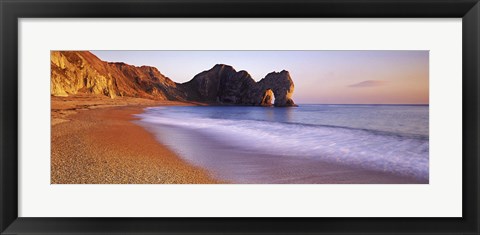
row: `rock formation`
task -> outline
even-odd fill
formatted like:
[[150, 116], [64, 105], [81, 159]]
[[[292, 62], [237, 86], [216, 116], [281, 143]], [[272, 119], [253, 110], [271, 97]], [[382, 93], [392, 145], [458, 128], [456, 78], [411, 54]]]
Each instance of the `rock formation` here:
[[225, 105], [242, 105], [265, 106], [270, 106], [273, 99], [275, 97], [274, 106], [282, 107], [295, 105], [292, 99], [292, 95], [294, 90], [294, 84], [288, 72], [284, 70], [280, 72], [273, 72], [269, 74], [259, 82], [255, 82], [249, 74], [245, 71], [235, 71], [232, 66], [217, 64], [212, 69], [203, 72], [197, 75], [190, 81], [179, 85], [179, 88], [183, 90], [189, 100], [193, 100], [210, 103], [217, 103]]
[[288, 71], [284, 70], [280, 72], [274, 72], [270, 73], [264, 78], [254, 85], [249, 91], [247, 96], [252, 98], [253, 105], [270, 105], [272, 100], [273, 96], [275, 97], [274, 106], [284, 107], [287, 106], [295, 106], [292, 96], [294, 91], [294, 84], [292, 80]]
[[74, 95], [79, 93], [103, 95], [113, 98], [119, 96], [136, 97], [159, 100], [193, 101], [224, 105], [239, 105], [268, 106], [272, 105], [272, 100], [275, 99], [273, 105], [281, 107], [295, 105], [292, 99], [294, 85], [289, 73], [285, 71], [269, 73], [266, 77], [256, 83], [246, 71], [237, 71], [229, 65], [216, 64], [212, 69], [199, 73], [190, 81], [182, 84], [176, 83], [162, 74], [154, 67], [144, 66], [138, 67], [122, 63], [104, 62], [88, 51], [53, 51], [51, 55], [51, 95], [58, 96], [65, 96]]

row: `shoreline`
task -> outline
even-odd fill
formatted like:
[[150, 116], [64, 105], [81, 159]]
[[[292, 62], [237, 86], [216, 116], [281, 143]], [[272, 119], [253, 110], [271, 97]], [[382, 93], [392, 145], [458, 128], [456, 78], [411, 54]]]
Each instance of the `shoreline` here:
[[124, 99], [113, 102], [109, 99], [84, 97], [66, 98], [52, 97], [51, 130], [51, 184], [215, 184], [221, 182], [211, 177], [208, 171], [192, 165], [188, 163], [169, 149], [157, 141], [148, 131], [132, 122], [136, 119], [133, 114], [141, 113], [144, 108], [151, 106], [182, 105], [193, 105], [187, 103], [146, 101], [142, 99]]
[[[245, 184], [391, 184], [429, 184], [409, 177], [403, 177], [375, 171], [325, 162], [302, 160], [292, 157], [281, 157], [263, 154], [252, 156], [235, 151], [225, 150], [225, 146], [219, 145], [207, 136], [202, 136], [189, 131], [171, 130], [142, 123], [135, 115], [143, 112], [146, 107], [171, 106], [194, 106], [203, 104], [169, 101], [156, 101], [137, 98], [118, 98], [114, 100], [109, 98], [86, 96], [76, 97], [52, 97], [51, 128], [51, 184], [224, 184], [230, 183]], [[182, 146], [187, 145], [192, 153], [180, 156], [174, 152], [179, 150], [173, 146]], [[180, 134], [184, 142], [179, 145], [175, 140]], [[196, 142], [198, 138], [205, 140], [200, 144]], [[201, 162], [214, 163], [214, 165], [207, 165]], [[272, 168], [272, 161], [276, 162]]]

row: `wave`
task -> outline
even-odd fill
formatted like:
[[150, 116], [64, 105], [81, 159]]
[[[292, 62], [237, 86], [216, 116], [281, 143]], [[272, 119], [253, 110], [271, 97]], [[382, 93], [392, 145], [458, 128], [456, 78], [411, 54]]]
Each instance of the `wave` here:
[[176, 115], [161, 115], [147, 111], [146, 113], [137, 115], [144, 122], [181, 128], [200, 132], [209, 136], [224, 145], [242, 149], [254, 153], [262, 153], [280, 156], [294, 156], [360, 167], [423, 179], [428, 179], [429, 159], [428, 161], [429, 145], [428, 139], [408, 136], [404, 136], [366, 130], [331, 126], [308, 125], [295, 123], [288, 123], [248, 120], [216, 119], [190, 116], [184, 117]]

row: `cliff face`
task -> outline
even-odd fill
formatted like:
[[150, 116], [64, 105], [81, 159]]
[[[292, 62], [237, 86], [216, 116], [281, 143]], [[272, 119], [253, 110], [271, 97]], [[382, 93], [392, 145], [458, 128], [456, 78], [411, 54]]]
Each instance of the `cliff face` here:
[[275, 72], [270, 73], [264, 78], [256, 83], [246, 71], [236, 71], [231, 66], [217, 64], [212, 69], [203, 72], [195, 76], [191, 81], [179, 85], [179, 88], [183, 90], [189, 100], [194, 100], [202, 102], [217, 103], [231, 105], [241, 105], [268, 106], [272, 105], [273, 98], [275, 98], [273, 106], [295, 106], [292, 96], [294, 89], [294, 83], [287, 71]]
[[154, 67], [144, 66], [138, 67], [122, 63], [110, 63], [101, 60], [91, 53], [86, 51], [56, 51], [51, 53], [51, 95], [58, 96], [67, 96], [79, 93], [104, 95], [113, 98], [119, 96], [136, 97], [159, 100], [193, 101], [227, 105], [241, 105], [270, 106], [273, 99], [275, 106], [295, 106], [292, 97], [294, 85], [289, 73], [285, 71], [271, 73], [257, 83], [246, 71], [236, 71], [233, 67], [226, 65], [215, 65], [212, 69], [200, 73], [187, 83], [179, 84], [174, 82], [162, 74]]
[[100, 94], [114, 98], [118, 96], [138, 97], [150, 99], [163, 100], [184, 100], [185, 95], [176, 88], [177, 84], [162, 74], [155, 67], [144, 66], [138, 67], [121, 63], [108, 63], [101, 60], [91, 53], [87, 51], [55, 51], [51, 53], [51, 94], [55, 96], [64, 96], [73, 95], [78, 93], [95, 94]]
[[215, 65], [212, 69], [199, 73], [190, 81], [179, 85], [180, 88], [184, 90], [189, 100], [197, 100], [201, 102], [231, 104], [243, 105], [248, 103], [248, 94], [247, 93], [250, 87], [254, 86], [255, 82], [247, 72], [243, 71], [238, 72], [233, 69], [233, 67], [226, 65]]

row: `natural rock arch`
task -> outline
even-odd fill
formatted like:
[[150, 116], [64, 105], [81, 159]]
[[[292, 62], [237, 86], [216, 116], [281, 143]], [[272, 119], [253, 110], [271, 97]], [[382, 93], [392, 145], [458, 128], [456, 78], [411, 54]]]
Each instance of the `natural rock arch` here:
[[217, 64], [211, 69], [198, 74], [194, 78], [188, 82], [178, 85], [185, 95], [188, 100], [210, 103], [217, 103], [225, 105], [240, 105], [269, 106], [272, 104], [267, 101], [275, 99], [273, 105], [279, 107], [296, 106], [292, 99], [294, 88], [293, 82], [288, 71], [274, 72], [270, 73], [257, 83], [246, 71], [237, 71], [231, 66], [221, 64]]
[[258, 101], [255, 103], [258, 105], [267, 106], [272, 103], [267, 104], [266, 99], [270, 99], [270, 101], [275, 98], [273, 105], [279, 107], [291, 106], [295, 106], [292, 97], [294, 90], [294, 84], [292, 80], [288, 71], [284, 70], [280, 72], [274, 72], [270, 73], [263, 79], [259, 81], [256, 85], [256, 91], [254, 95]]

